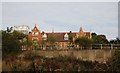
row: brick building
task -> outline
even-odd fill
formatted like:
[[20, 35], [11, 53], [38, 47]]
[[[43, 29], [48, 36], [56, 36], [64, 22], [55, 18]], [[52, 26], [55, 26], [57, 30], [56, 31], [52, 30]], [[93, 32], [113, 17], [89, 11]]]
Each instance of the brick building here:
[[38, 29], [36, 25], [35, 25], [31, 32], [29, 32], [28, 36], [29, 40], [33, 41], [34, 40], [38, 41], [39, 44], [42, 44], [43, 41], [47, 41], [46, 44], [48, 47], [50, 44], [49, 39], [54, 39], [54, 46], [61, 49], [67, 48], [70, 44], [69, 36], [72, 35], [73, 37], [73, 42], [76, 38], [80, 37], [85, 36], [89, 38], [91, 38], [91, 32], [84, 32], [81, 26], [79, 32], [70, 32], [72, 31], [68, 32], [52, 32], [50, 33], [46, 32], [42, 32]]

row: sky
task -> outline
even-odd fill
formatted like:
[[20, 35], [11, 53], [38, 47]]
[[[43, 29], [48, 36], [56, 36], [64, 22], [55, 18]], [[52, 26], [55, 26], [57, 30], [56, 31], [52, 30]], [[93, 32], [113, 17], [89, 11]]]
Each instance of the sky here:
[[40, 30], [41, 31], [48, 32], [52, 32], [53, 28], [54, 30], [54, 32], [70, 32], [68, 31], [78, 32], [80, 27], [83, 27], [83, 30], [88, 32], [91, 30], [96, 33], [98, 34], [102, 34], [106, 35], [107, 39], [116, 39], [114, 38], [118, 37], [118, 3], [116, 2], [3, 2], [2, 5], [2, 29], [7, 29], [5, 28], [14, 26], [23, 25], [28, 25], [30, 28], [30, 30], [34, 27], [35, 23]]

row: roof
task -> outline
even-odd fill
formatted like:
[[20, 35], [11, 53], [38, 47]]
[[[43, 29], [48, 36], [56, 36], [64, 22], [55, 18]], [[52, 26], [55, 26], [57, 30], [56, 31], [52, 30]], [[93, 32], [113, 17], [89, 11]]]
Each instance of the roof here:
[[36, 31], [34, 32], [39, 31], [37, 27], [36, 28], [36, 24], [32, 31]]
[[[61, 33], [63, 32], [59, 33], [61, 32], [57, 33], [46, 33], [48, 39], [52, 37], [56, 40], [54, 41], [61, 42], [66, 42], [70, 40], [64, 40], [64, 36], [66, 33], [65, 32]], [[70, 33], [74, 36], [73, 37], [77, 36], [76, 35], [76, 33]], [[68, 34], [67, 32], [68, 36], [71, 34], [69, 33]]]
[[[90, 32], [83, 32], [82, 26], [81, 28], [80, 26], [80, 31], [78, 32], [70, 32], [72, 31], [68, 32], [45, 32], [47, 33], [43, 32], [39, 35], [42, 35], [42, 37], [45, 33], [47, 35], [47, 39], [52, 38], [53, 37], [55, 41], [60, 42], [68, 42], [70, 40], [64, 40], [64, 35], [67, 34], [68, 34], [68, 39], [71, 33], [73, 36], [74, 37], [76, 37], [76, 35], [84, 35], [85, 33], [85, 36], [90, 37]], [[37, 25], [35, 25], [32, 31], [33, 32], [39, 32], [40, 34], [40, 32], [36, 26]]]
[[[48, 39], [50, 38], [54, 38], [55, 41], [60, 42], [66, 42], [70, 40], [64, 40], [64, 35], [67, 33], [69, 37], [70, 33], [71, 35], [72, 33], [73, 37], [77, 37], [75, 36], [80, 32], [71, 32], [73, 33], [67, 32], [56, 32], [52, 33], [53, 32], [49, 33], [42, 33], [42, 35], [46, 34]], [[90, 37], [90, 32], [84, 32], [87, 37]]]

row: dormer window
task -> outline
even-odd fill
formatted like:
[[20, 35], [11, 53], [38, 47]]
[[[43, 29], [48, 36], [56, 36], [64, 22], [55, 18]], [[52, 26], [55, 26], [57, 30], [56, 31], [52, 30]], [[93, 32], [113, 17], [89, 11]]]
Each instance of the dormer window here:
[[68, 35], [67, 32], [64, 36], [64, 40], [68, 40]]
[[43, 40], [47, 40], [47, 35], [45, 33], [43, 36]]

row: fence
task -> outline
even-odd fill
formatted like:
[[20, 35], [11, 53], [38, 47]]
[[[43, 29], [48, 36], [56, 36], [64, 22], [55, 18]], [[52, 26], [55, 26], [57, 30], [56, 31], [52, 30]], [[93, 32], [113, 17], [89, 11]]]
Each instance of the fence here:
[[[81, 46], [77, 47], [75, 46], [62, 48], [56, 47], [53, 48], [49, 47], [44, 47], [36, 48], [36, 50], [72, 50], [70, 49], [75, 50], [89, 49], [116, 49], [120, 50], [120, 44], [91, 44], [89, 45], [84, 45], [82, 48]], [[32, 50], [33, 48], [30, 49], [30, 48], [27, 49], [26, 47], [21, 49], [24, 50]]]
[[120, 49], [120, 44], [93, 44], [91, 45], [92, 49]]

